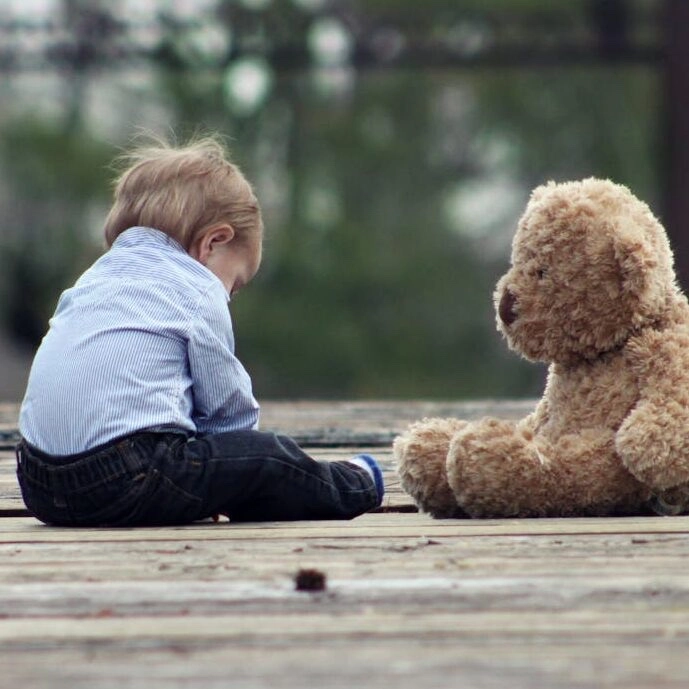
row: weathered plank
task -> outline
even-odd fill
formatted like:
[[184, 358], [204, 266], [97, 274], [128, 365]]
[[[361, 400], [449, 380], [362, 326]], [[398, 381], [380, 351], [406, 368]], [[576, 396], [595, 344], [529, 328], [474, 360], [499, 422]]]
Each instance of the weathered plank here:
[[[576, 687], [682, 686], [685, 649], [689, 632], [689, 585], [683, 571], [689, 543], [687, 534], [653, 534], [642, 539], [620, 534], [587, 534], [580, 536], [453, 536], [410, 540], [397, 536], [391, 528], [384, 537], [301, 539], [301, 525], [293, 525], [293, 540], [266, 537], [268, 532], [288, 531], [284, 525], [265, 525], [264, 536], [237, 543], [202, 538], [210, 529], [187, 528], [187, 543], [119, 542], [92, 540], [90, 533], [66, 543], [42, 542], [3, 547], [0, 561], [7, 570], [0, 583], [0, 660], [7, 687], [181, 687], [185, 686], [262, 687], [346, 686], [387, 687], [447, 686]], [[318, 566], [329, 576], [326, 591], [312, 594], [294, 591], [293, 574], [298, 566]], [[348, 524], [354, 531], [359, 521], [424, 523], [421, 515], [369, 515]], [[243, 530], [226, 526], [215, 531]], [[88, 566], [99, 559], [99, 570]]]
[[[298, 524], [293, 526], [291, 537], [282, 530], [278, 539], [269, 535], [248, 540], [209, 539], [190, 531], [185, 540], [159, 535], [159, 540], [100, 540], [85, 534], [84, 539], [6, 542], [0, 545], [0, 582], [5, 592], [10, 585], [87, 582], [113, 584], [125, 582], [230, 582], [239, 587], [277, 586], [279, 591], [298, 569], [315, 567], [325, 572], [330, 579], [360, 579], [361, 585], [375, 587], [380, 580], [405, 582], [409, 588], [428, 587], [431, 596], [445, 591], [438, 583], [439, 579], [467, 582], [477, 577], [490, 582], [488, 592], [498, 579], [519, 591], [520, 581], [537, 581], [536, 591], [550, 578], [563, 596], [579, 583], [614, 588], [624, 581], [659, 596], [663, 590], [686, 591], [685, 563], [689, 553], [689, 534], [601, 534], [464, 536], [451, 533], [433, 536], [401, 534], [390, 528], [382, 535], [359, 533], [354, 521], [348, 538], [327, 536], [303, 537]], [[382, 515], [371, 515], [371, 521], [377, 521]]]
[[408, 626], [410, 610], [383, 612], [378, 610], [375, 616], [340, 612], [335, 626], [325, 605], [326, 612], [302, 613], [296, 626], [294, 614], [240, 615], [205, 614], [201, 615], [116, 617], [109, 612], [94, 618], [53, 617], [0, 620], [0, 641], [18, 646], [23, 642], [101, 640], [112, 642], [124, 639], [134, 641], [165, 638], [169, 642], [181, 640], [197, 642], [209, 639], [245, 640], [248, 634], [257, 642], [266, 639], [323, 641], [324, 637], [339, 638], [374, 634], [394, 638], [414, 638], [421, 629], [426, 637], [451, 636], [457, 640], [464, 636], [491, 633], [498, 629], [500, 639], [547, 636], [557, 633], [563, 636], [600, 639], [613, 636], [619, 641], [666, 633], [675, 639], [689, 641], [689, 618], [685, 611], [608, 611], [602, 616], [599, 611], [562, 611], [556, 616], [546, 612], [521, 611], [517, 616], [510, 611], [469, 612], [413, 611], [414, 626]]
[[359, 445], [387, 445], [411, 423], [425, 417], [435, 416], [473, 419], [483, 416], [497, 416], [503, 418], [519, 418], [529, 413], [535, 405], [535, 400], [485, 400], [477, 401], [432, 402], [428, 401], [344, 401], [315, 403], [308, 401], [274, 401], [264, 404], [262, 408], [261, 426], [266, 430], [288, 433], [307, 446], [314, 447], [321, 445], [345, 445], [351, 447]]
[[461, 519], [436, 520], [424, 514], [412, 513], [369, 513], [350, 521], [326, 521], [276, 522], [237, 524], [224, 520], [216, 524], [209, 521], [186, 526], [147, 528], [114, 528], [82, 529], [47, 527], [29, 517], [5, 518], [0, 523], [0, 543], [70, 542], [159, 541], [204, 539], [202, 540], [250, 541], [257, 538], [277, 540], [294, 538], [294, 529], [298, 529], [300, 539], [321, 538], [344, 539], [351, 537], [378, 538], [393, 534], [404, 537], [435, 537], [452, 535], [467, 538], [504, 535], [533, 537], [543, 535], [564, 536], [582, 534], [637, 534], [641, 537], [648, 534], [689, 534], [689, 516], [672, 517], [572, 518], [485, 520]]
[[[176, 689], [184, 687], [263, 689], [361, 686], [373, 689], [463, 686], [525, 689], [686, 687], [686, 647], [689, 640], [689, 579], [685, 576], [689, 549], [689, 517], [513, 520], [436, 520], [419, 513], [384, 512], [364, 515], [352, 521], [244, 524], [206, 522], [186, 527], [146, 529], [61, 529], [46, 527], [29, 517], [0, 519], [0, 687], [68, 689]], [[299, 437], [315, 456], [338, 460], [368, 450], [384, 465], [392, 508], [411, 505], [396, 481], [389, 440], [408, 423], [424, 416], [523, 415], [531, 404], [335, 403], [272, 403], [264, 406], [264, 426]], [[0, 456], [0, 506], [19, 500], [10, 445]], [[302, 568], [313, 568], [326, 575], [326, 590], [308, 593], [295, 590], [295, 574]], [[7, 434], [16, 431], [16, 406], [0, 410]]]
[[[326, 592], [307, 594], [296, 590], [290, 573], [284, 573], [275, 561], [275, 575], [254, 581], [218, 579], [200, 581], [187, 575], [185, 580], [90, 581], [5, 583], [2, 590], [2, 614], [4, 620], [29, 620], [42, 617], [64, 621], [70, 619], [132, 618], [161, 616], [174, 617], [267, 614], [278, 615], [313, 614], [315, 598], [319, 604], [318, 613], [324, 615], [344, 615], [364, 605], [374, 604], [380, 612], [399, 614], [414, 608], [417, 615], [425, 606], [435, 613], [438, 602], [442, 601], [444, 613], [491, 612], [537, 612], [544, 617], [546, 612], [571, 611], [634, 615], [629, 605], [645, 614], [682, 613], [689, 602], [689, 586], [681, 573], [658, 575], [653, 588], [649, 588], [646, 575], [626, 574], [607, 580], [591, 572], [569, 577], [566, 589], [557, 573], [533, 574], [521, 570], [516, 578], [509, 563], [510, 576], [485, 575], [486, 563], [481, 563], [481, 571], [437, 574], [403, 572], [404, 576], [384, 578], [378, 571], [366, 578], [337, 575], [328, 576]], [[11, 641], [10, 625], [0, 622], [0, 640]], [[682, 624], [689, 625], [686, 614]], [[14, 629], [26, 629], [16, 624]]]
[[[407, 538], [395, 534], [394, 523], [423, 526], [429, 522], [422, 515], [367, 515], [348, 524], [352, 538], [302, 538], [302, 525], [267, 524], [252, 541], [206, 540], [210, 532], [259, 531], [251, 527], [184, 528], [188, 541], [100, 541], [91, 530], [68, 542], [46, 541], [0, 546], [0, 655], [4, 681], [22, 687], [184, 687], [188, 686], [259, 687], [350, 686], [355, 683], [368, 687], [508, 686], [520, 687], [683, 687], [685, 650], [689, 632], [689, 582], [684, 574], [689, 538], [686, 532], [637, 535], [620, 533], [486, 535], [467, 538], [462, 530], [447, 536]], [[326, 591], [316, 593], [296, 592], [292, 576], [299, 566], [319, 566], [328, 576]], [[370, 525], [388, 525], [385, 536], [357, 534], [357, 525]], [[558, 522], [606, 522], [611, 520], [534, 520], [526, 524]], [[681, 524], [682, 520], [658, 519], [659, 524]], [[310, 524], [317, 531], [327, 524]]]
[[0, 403], [0, 430], [17, 430], [17, 423], [19, 412], [19, 405], [15, 403]]
[[362, 633], [335, 638], [305, 637], [298, 644], [275, 637], [271, 643], [258, 643], [250, 633], [232, 642], [204, 639], [194, 646], [154, 639], [139, 644], [96, 642], [76, 646], [65, 643], [56, 648], [42, 644], [25, 651], [10, 649], [0, 654], [6, 686], [30, 689], [41, 687], [80, 689], [198, 687], [211, 688], [278, 689], [328, 686], [338, 689], [360, 686], [368, 689], [474, 687], [485, 689], [538, 689], [597, 689], [601, 687], [635, 689], [687, 687], [682, 661], [687, 641], [652, 634], [642, 639], [602, 640], [598, 637], [587, 643], [584, 622], [580, 636], [560, 638], [542, 633], [521, 638], [495, 638], [492, 633], [413, 635], [414, 621], [404, 624], [409, 634], [388, 638]]

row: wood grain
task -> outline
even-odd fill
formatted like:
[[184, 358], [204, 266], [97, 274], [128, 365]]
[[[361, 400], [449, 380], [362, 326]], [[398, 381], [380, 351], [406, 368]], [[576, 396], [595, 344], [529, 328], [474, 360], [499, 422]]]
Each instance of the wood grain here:
[[[421, 513], [388, 511], [369, 513], [351, 521], [245, 524], [208, 522], [184, 527], [147, 529], [62, 529], [47, 527], [27, 516], [8, 516], [20, 500], [9, 443], [0, 458], [0, 540], [0, 689], [180, 689], [185, 688], [300, 689], [311, 687], [386, 689], [469, 687], [510, 689], [686, 688], [686, 650], [689, 639], [689, 517], [497, 520], [434, 520]], [[264, 406], [264, 426], [302, 437], [317, 456], [333, 460], [366, 450], [380, 458], [388, 480], [390, 510], [410, 508], [412, 502], [399, 490], [388, 440], [414, 419], [432, 415], [523, 415], [531, 403], [276, 403]], [[301, 569], [316, 569], [326, 577], [324, 591], [297, 592], [295, 578]], [[0, 408], [0, 426], [9, 438], [16, 430], [16, 404]]]

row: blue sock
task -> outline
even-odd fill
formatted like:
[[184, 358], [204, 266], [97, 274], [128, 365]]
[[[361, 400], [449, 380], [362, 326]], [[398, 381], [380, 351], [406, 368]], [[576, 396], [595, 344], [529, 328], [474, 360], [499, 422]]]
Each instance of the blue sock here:
[[366, 470], [374, 482], [378, 497], [378, 505], [381, 505], [385, 491], [382, 471], [379, 465], [373, 457], [367, 454], [359, 454], [348, 461]]

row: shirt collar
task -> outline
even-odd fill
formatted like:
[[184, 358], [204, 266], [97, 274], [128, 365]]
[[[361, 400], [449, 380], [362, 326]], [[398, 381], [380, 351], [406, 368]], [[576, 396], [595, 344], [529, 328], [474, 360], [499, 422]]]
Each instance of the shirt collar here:
[[146, 244], [151, 245], [166, 245], [176, 250], [187, 253], [183, 246], [175, 239], [163, 232], [154, 228], [141, 226], [135, 226], [127, 229], [120, 234], [113, 243], [113, 246], [124, 247], [130, 247], [136, 245]]
[[112, 248], [125, 248], [144, 245], [153, 246], [166, 246], [177, 252], [181, 253], [193, 263], [193, 268], [210, 277], [222, 286], [228, 304], [231, 300], [231, 296], [220, 279], [211, 271], [205, 266], [191, 256], [178, 241], [161, 231], [154, 228], [140, 226], [136, 226], [127, 229], [121, 233], [112, 244]]

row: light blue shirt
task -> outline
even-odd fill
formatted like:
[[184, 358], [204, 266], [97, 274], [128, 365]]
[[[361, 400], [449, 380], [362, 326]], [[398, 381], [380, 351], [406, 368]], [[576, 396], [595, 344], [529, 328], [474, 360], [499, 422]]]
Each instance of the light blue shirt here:
[[259, 407], [253, 395], [250, 377], [235, 355], [232, 324], [228, 306], [229, 296], [221, 281], [166, 234], [152, 228], [134, 227], [123, 232], [108, 251], [61, 296], [48, 331], [35, 355], [19, 419], [20, 433], [31, 445], [54, 456], [80, 453], [118, 437], [144, 429], [171, 426], [197, 434], [257, 428]]

